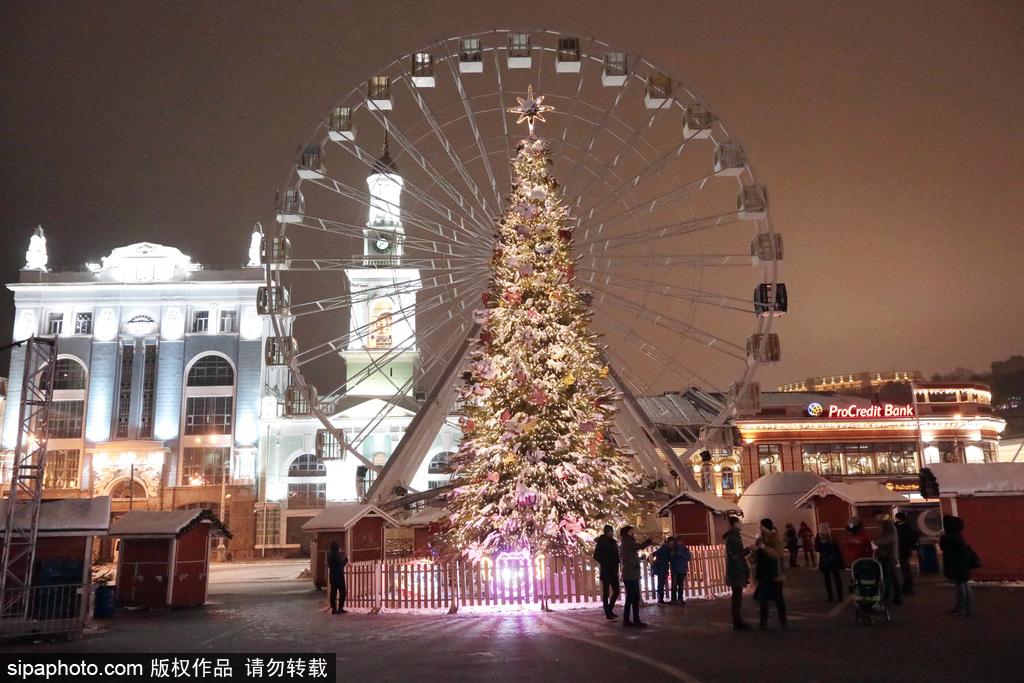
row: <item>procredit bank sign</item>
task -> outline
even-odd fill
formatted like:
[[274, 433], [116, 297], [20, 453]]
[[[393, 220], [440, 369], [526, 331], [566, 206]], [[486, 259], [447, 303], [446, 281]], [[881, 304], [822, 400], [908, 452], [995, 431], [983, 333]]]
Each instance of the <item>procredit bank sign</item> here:
[[903, 418], [914, 417], [914, 406], [910, 404], [901, 405], [895, 404], [882, 404], [867, 406], [847, 406], [825, 405], [815, 402], [807, 405], [807, 414], [814, 417], [857, 419], [896, 418]]

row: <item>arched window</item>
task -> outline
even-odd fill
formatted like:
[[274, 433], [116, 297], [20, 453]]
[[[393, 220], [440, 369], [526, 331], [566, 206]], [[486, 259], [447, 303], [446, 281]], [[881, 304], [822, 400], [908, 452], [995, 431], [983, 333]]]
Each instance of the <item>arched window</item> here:
[[326, 469], [324, 463], [314, 454], [307, 453], [298, 456], [290, 464], [287, 471], [287, 480], [288, 508], [320, 508], [326, 506]]
[[432, 458], [428, 465], [428, 474], [447, 474], [451, 472], [451, 469], [449, 463], [449, 458], [453, 453], [446, 451], [437, 454]]
[[211, 353], [198, 359], [189, 370], [187, 378], [185, 422], [184, 431], [185, 435], [227, 435], [232, 433], [233, 425], [233, 395], [234, 372], [230, 363], [224, 358]]
[[148, 495], [145, 487], [142, 483], [135, 479], [129, 479], [125, 478], [115, 483], [111, 488], [109, 492], [110, 497], [114, 499], [127, 499], [132, 498], [136, 500], [142, 499], [146, 499]]
[[234, 382], [234, 371], [229, 362], [221, 356], [211, 354], [202, 357], [194, 363], [188, 373], [187, 386], [191, 387], [206, 386], [232, 386]]
[[326, 469], [322, 461], [314, 454], [304, 454], [297, 457], [290, 465], [288, 471], [288, 477], [326, 476]]
[[713, 472], [711, 462], [703, 463], [702, 468], [702, 482], [704, 490], [708, 492], [714, 492], [715, 490]]
[[728, 467], [723, 467], [721, 471], [722, 489], [724, 491], [729, 491], [734, 490], [735, 486], [734, 479], [734, 474], [732, 468]]
[[[54, 439], [81, 439], [84, 423], [86, 372], [85, 367], [77, 360], [70, 358], [59, 358], [54, 368], [53, 383], [53, 391], [65, 392], [50, 404], [49, 425], [49, 438]], [[47, 368], [43, 367], [40, 384], [45, 390], [47, 383]]]

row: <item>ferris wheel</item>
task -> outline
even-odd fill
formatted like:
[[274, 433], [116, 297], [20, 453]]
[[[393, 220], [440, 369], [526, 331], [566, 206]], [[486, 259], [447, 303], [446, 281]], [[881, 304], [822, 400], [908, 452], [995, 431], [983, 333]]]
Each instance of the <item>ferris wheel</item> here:
[[[615, 437], [634, 452], [648, 479], [694, 486], [693, 477], [638, 405], [636, 397], [697, 388], [718, 411], [707, 427], [720, 427], [751, 388], [756, 366], [780, 360], [779, 341], [771, 322], [788, 309], [785, 285], [779, 281], [782, 241], [769, 222], [767, 190], [757, 181], [743, 146], [714, 110], [681, 81], [643, 59], [598, 40], [545, 31], [497, 30], [443, 40], [393, 62], [341, 97], [301, 149], [291, 178], [277, 196], [277, 229], [264, 235], [262, 253], [267, 285], [259, 290], [258, 312], [271, 318], [274, 334], [266, 345], [267, 365], [279, 370], [283, 415], [315, 417], [324, 425], [316, 441], [322, 458], [350, 458], [378, 474], [365, 498], [382, 501], [410, 491], [409, 483], [437, 429], [449, 418], [477, 327], [474, 314], [488, 281], [495, 226], [511, 186], [510, 161], [525, 132], [506, 111], [531, 88], [553, 107], [536, 133], [551, 145], [556, 177], [572, 214], [576, 285], [587, 291], [594, 313], [592, 330], [600, 336], [611, 371], [608, 379], [622, 395]], [[398, 409], [416, 414], [388, 463], [371, 462], [358, 443]], [[330, 420], [340, 407], [360, 397], [374, 397], [376, 409], [359, 433], [343, 435]]]

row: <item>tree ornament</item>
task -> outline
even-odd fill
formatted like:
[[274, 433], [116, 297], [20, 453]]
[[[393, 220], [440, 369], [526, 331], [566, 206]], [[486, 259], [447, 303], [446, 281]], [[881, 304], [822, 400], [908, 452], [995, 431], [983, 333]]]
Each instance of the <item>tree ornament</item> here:
[[563, 384], [566, 386], [571, 386], [576, 383], [576, 378], [572, 373], [568, 373], [563, 379]]

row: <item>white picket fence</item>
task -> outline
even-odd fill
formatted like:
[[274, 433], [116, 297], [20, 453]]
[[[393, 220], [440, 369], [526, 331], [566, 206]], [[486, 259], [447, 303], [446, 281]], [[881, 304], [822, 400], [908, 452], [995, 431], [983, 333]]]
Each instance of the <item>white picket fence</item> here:
[[[447, 609], [453, 612], [462, 607], [536, 606], [542, 608], [555, 604], [601, 603], [601, 586], [598, 576], [598, 566], [592, 560], [572, 560], [503, 556], [494, 561], [406, 559], [349, 563], [346, 569], [347, 605], [377, 611], [384, 609]], [[684, 587], [684, 598], [711, 599], [730, 593], [725, 580], [724, 546], [689, 546], [693, 555]], [[644, 599], [651, 600], [656, 598], [656, 581], [646, 560], [641, 561], [641, 588]]]

